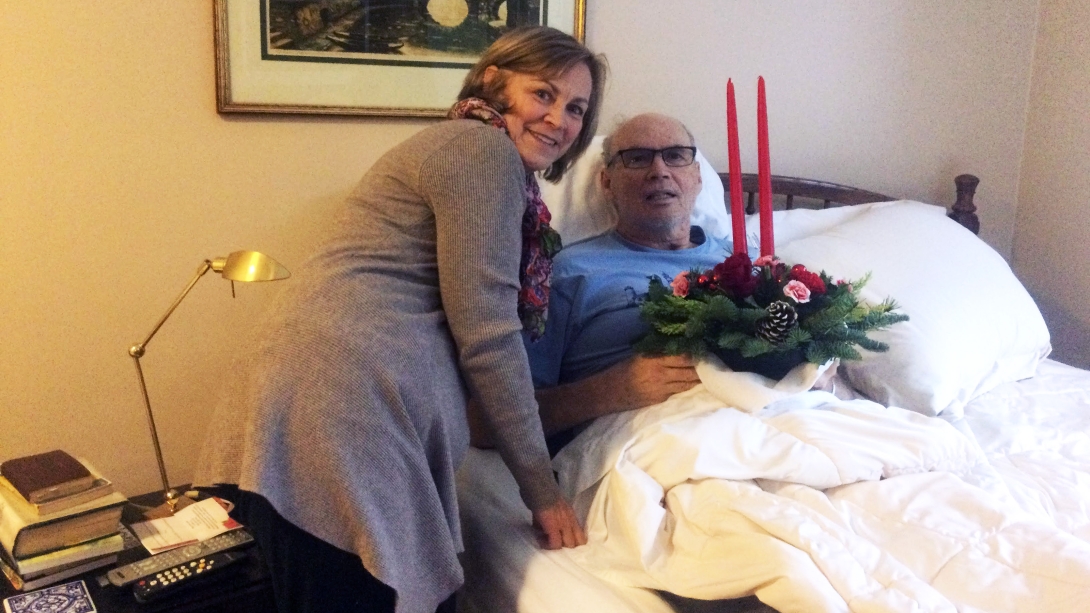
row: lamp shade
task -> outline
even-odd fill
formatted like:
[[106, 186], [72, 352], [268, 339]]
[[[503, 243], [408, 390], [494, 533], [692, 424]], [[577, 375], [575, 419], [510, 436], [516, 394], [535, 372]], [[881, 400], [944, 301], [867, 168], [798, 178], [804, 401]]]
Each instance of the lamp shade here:
[[225, 279], [244, 282], [267, 281], [283, 279], [290, 276], [289, 270], [272, 258], [261, 253], [253, 251], [237, 251], [230, 254], [225, 258], [217, 258], [212, 261], [212, 270], [221, 274]]

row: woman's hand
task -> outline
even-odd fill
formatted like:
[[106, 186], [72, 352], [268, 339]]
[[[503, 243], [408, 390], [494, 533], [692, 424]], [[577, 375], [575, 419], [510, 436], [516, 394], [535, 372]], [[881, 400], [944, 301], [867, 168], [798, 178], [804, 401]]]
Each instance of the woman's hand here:
[[539, 530], [542, 546], [547, 549], [554, 550], [562, 547], [569, 548], [584, 545], [587, 541], [585, 534], [577, 519], [573, 508], [564, 498], [560, 498], [553, 505], [533, 512], [533, 525]]

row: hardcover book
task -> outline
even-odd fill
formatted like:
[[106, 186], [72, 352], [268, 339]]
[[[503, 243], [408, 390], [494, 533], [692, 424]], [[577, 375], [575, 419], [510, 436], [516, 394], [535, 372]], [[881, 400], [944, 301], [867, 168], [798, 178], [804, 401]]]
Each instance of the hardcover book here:
[[90, 488], [79, 492], [33, 505], [39, 516], [50, 515], [101, 497], [114, 492], [113, 482], [105, 478], [96, 476]]
[[27, 580], [53, 573], [66, 568], [122, 551], [124, 547], [124, 538], [119, 534], [114, 534], [109, 536], [51, 552], [18, 560], [9, 555], [4, 550], [0, 549], [0, 561], [4, 562], [17, 574], [23, 579]]
[[7, 479], [12, 485], [28, 502], [35, 504], [76, 493], [91, 487], [94, 478], [85, 466], [72, 456], [60, 449], [44, 453], [12, 459], [0, 463], [0, 475]]
[[118, 559], [118, 554], [114, 553], [79, 562], [53, 570], [48, 573], [37, 575], [33, 577], [24, 577], [18, 574], [4, 559], [0, 559], [0, 571], [8, 580], [16, 591], [29, 591], [52, 585], [95, 569], [114, 565]]
[[17, 561], [48, 552], [66, 548], [116, 533], [126, 497], [118, 491], [52, 514], [38, 515], [33, 506], [22, 497], [0, 486], [0, 545]]
[[[94, 479], [90, 487], [79, 492], [37, 503], [30, 503], [39, 516], [53, 514], [61, 511], [112, 493], [114, 489], [113, 483], [104, 477], [82, 457], [78, 460], [86, 467]], [[0, 475], [0, 488], [7, 488], [11, 492], [23, 497], [6, 478]]]

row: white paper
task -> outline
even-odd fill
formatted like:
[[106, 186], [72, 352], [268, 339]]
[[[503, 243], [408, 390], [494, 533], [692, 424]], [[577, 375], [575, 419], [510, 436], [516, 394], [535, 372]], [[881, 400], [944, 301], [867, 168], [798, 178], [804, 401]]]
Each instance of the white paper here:
[[133, 524], [131, 527], [147, 550], [153, 554], [159, 553], [185, 545], [202, 541], [230, 530], [240, 528], [241, 524], [229, 517], [227, 508], [216, 498], [209, 498], [185, 507], [172, 516]]

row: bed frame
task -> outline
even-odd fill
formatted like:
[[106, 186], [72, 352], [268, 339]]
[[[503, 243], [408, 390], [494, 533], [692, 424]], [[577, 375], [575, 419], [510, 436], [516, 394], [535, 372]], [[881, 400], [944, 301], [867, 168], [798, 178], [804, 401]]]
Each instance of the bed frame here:
[[[796, 207], [795, 198], [811, 201], [821, 201], [820, 207], [810, 204], [803, 208], [828, 208], [832, 206], [857, 205], [867, 203], [892, 201], [897, 199], [882, 194], [835, 183], [776, 175], [771, 175], [772, 194], [786, 197], [785, 208], [789, 210]], [[979, 234], [979, 221], [973, 199], [979, 180], [976, 176], [969, 174], [961, 174], [954, 179], [957, 191], [957, 198], [948, 216], [964, 226], [975, 234]], [[758, 175], [751, 173], [742, 173], [742, 190], [747, 194], [746, 213], [751, 214], [756, 213], [755, 195], [758, 190]], [[729, 200], [729, 173], [719, 173], [727, 197]]]

